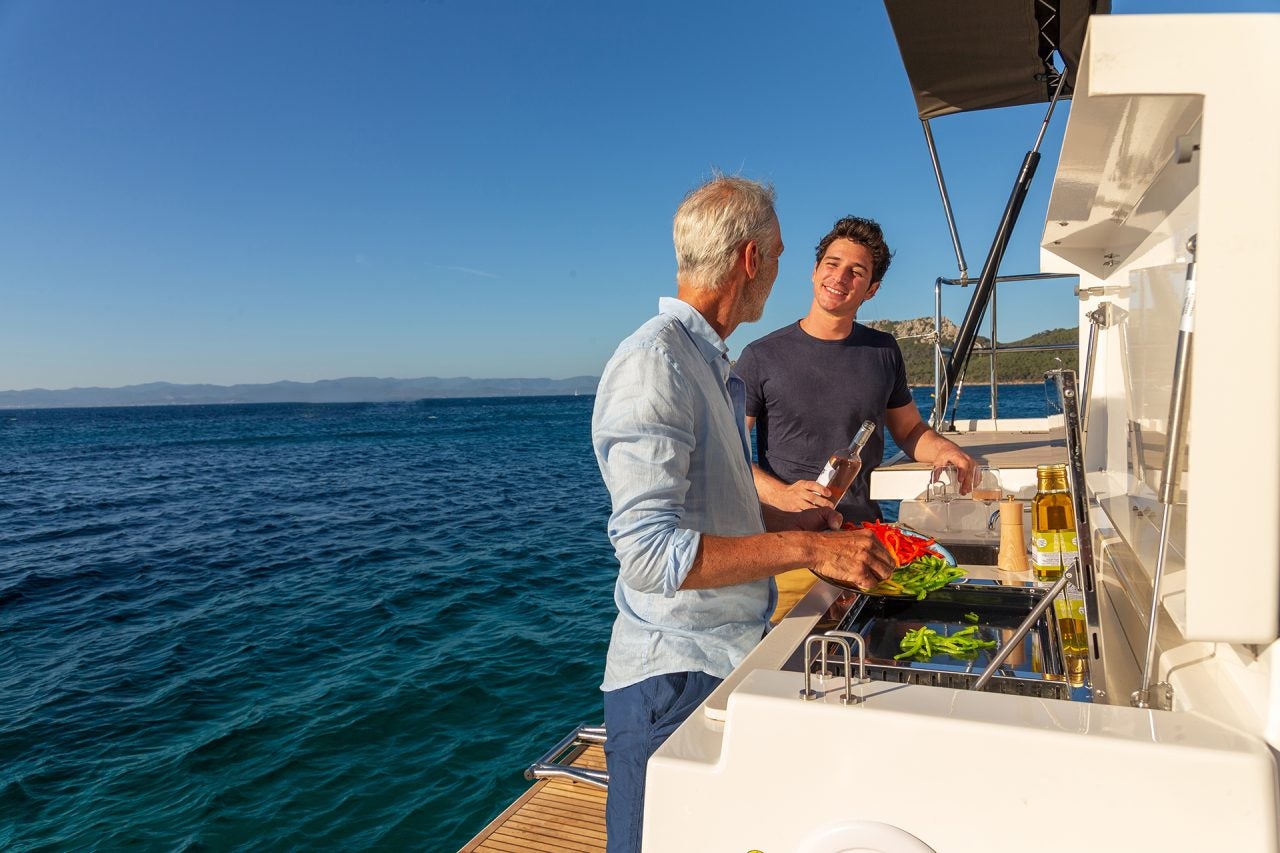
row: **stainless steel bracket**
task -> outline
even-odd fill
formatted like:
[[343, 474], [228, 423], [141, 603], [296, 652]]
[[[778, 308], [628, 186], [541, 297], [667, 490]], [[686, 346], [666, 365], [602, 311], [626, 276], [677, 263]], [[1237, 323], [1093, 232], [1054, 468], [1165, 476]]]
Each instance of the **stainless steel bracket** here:
[[1148, 688], [1141, 688], [1132, 692], [1130, 696], [1130, 702], [1132, 706], [1142, 709], [1151, 709], [1165, 711], [1173, 711], [1174, 699], [1174, 692], [1172, 686], [1167, 682], [1162, 681], [1153, 684]]
[[[799, 694], [803, 701], [812, 701], [823, 695], [811, 687], [812, 668], [815, 662], [820, 663], [821, 669], [819, 673], [820, 678], [830, 677], [831, 672], [828, 668], [827, 648], [829, 644], [833, 643], [840, 647], [844, 655], [845, 691], [839, 697], [842, 704], [858, 704], [863, 701], [861, 697], [854, 695], [852, 688], [852, 650], [850, 639], [858, 643], [859, 684], [866, 683], [865, 639], [857, 632], [829, 631], [822, 635], [812, 635], [805, 642], [804, 687]], [[813, 652], [814, 643], [818, 644], [818, 653]]]

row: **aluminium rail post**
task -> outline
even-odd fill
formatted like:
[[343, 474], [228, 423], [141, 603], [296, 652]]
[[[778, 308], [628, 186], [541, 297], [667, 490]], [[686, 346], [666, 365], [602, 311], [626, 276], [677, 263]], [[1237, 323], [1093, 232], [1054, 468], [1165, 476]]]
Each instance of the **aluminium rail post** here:
[[990, 405], [992, 422], [998, 420], [998, 382], [996, 361], [997, 355], [997, 316], [998, 288], [993, 287], [991, 295], [989, 361]]
[[943, 360], [942, 343], [942, 326], [941, 290], [944, 279], [937, 277], [934, 284], [935, 339], [934, 346], [934, 403], [931, 418], [933, 428], [938, 432], [942, 431], [943, 406], [941, 401]]
[[931, 161], [940, 193], [949, 231], [956, 257], [961, 280], [968, 280], [967, 264], [959, 237], [948, 192], [946, 186], [929, 119], [922, 119], [921, 123], [925, 136]]
[[[939, 401], [943, 398], [941, 372], [944, 368], [946, 351], [941, 347], [941, 289], [942, 285], [967, 287], [971, 280], [952, 279], [940, 276], [934, 280], [934, 323], [935, 331], [934, 364], [934, 406], [928, 422], [940, 433], [944, 430], [945, 413]], [[998, 337], [998, 325], [996, 321], [997, 292], [992, 290], [992, 344], [988, 346], [975, 346], [971, 353], [994, 357], [1001, 353], [1040, 352], [1055, 350], [1079, 350], [1078, 344], [999, 345], [996, 341]], [[1008, 275], [994, 278], [995, 284], [1024, 281], [1055, 279], [1074, 277], [1073, 274], [1047, 273]], [[998, 372], [992, 364], [991, 373], [992, 388], [998, 388]], [[957, 386], [957, 406], [964, 379], [963, 372]], [[998, 395], [992, 409], [994, 418], [998, 417]], [[952, 429], [956, 418], [954, 409], [952, 415]]]
[[1033, 147], [1025, 156], [995, 234], [975, 290], [959, 329], [947, 366], [944, 382], [945, 397], [940, 402], [945, 412], [951, 392], [969, 359], [978, 327], [986, 310], [999, 268], [1040, 158], [1039, 150], [1058, 99], [1061, 95], [1067, 77], [1064, 73], [1059, 78]]
[[962, 372], [956, 385], [955, 405], [952, 409], [950, 423], [948, 429], [952, 432], [956, 432], [956, 419], [958, 415], [959, 404], [963, 391], [965, 376]]

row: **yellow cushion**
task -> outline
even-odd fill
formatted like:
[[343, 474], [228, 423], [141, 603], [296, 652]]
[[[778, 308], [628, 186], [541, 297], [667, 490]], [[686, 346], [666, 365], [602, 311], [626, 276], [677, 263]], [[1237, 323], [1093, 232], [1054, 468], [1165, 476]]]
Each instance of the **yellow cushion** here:
[[778, 588], [778, 603], [771, 620], [771, 624], [777, 624], [798, 603], [817, 581], [817, 577], [807, 569], [797, 569], [778, 574], [775, 578]]

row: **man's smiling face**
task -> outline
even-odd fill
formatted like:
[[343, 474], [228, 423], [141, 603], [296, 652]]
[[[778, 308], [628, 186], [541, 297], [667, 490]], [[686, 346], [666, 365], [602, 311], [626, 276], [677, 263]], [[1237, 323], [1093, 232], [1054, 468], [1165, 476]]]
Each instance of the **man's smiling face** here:
[[816, 303], [826, 312], [839, 317], [855, 317], [861, 304], [872, 297], [878, 289], [879, 283], [870, 280], [873, 269], [872, 253], [863, 245], [844, 238], [840, 238], [832, 241], [815, 267], [812, 278]]

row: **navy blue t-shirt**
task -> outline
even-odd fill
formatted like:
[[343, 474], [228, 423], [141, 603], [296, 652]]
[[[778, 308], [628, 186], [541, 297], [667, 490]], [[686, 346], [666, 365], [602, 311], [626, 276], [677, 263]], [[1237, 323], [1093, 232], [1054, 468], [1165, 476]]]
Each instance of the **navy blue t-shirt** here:
[[878, 427], [862, 451], [863, 469], [838, 507], [848, 522], [879, 519], [879, 505], [869, 499], [869, 478], [884, 456], [884, 412], [913, 402], [900, 349], [892, 335], [856, 323], [847, 339], [832, 341], [817, 339], [805, 333], [798, 322], [771, 333], [745, 347], [733, 370], [746, 383], [746, 415], [756, 418], [758, 463], [764, 471], [787, 483], [816, 479], [833, 450], [847, 446], [864, 420], [873, 420]]

